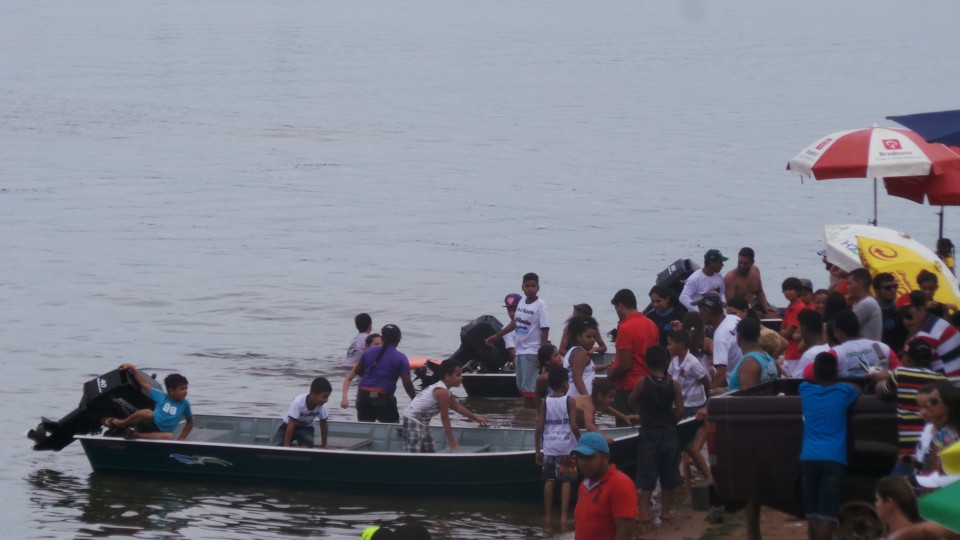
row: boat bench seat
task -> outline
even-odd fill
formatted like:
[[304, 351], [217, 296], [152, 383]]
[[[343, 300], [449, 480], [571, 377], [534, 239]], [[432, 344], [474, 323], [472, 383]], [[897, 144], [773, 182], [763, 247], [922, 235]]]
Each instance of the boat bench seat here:
[[[364, 449], [373, 445], [373, 438], [338, 436], [328, 436], [327, 447], [329, 449], [352, 450]], [[320, 436], [315, 439], [318, 448], [321, 441], [320, 440]]]
[[191, 442], [232, 442], [232, 437], [235, 432], [231, 430], [198, 428], [193, 430], [192, 430], [188, 436], [187, 440]]

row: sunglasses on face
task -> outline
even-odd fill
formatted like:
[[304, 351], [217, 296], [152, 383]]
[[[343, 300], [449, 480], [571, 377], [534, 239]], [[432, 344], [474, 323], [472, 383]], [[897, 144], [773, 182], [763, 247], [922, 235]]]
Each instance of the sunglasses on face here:
[[895, 284], [890, 284], [892, 285], [885, 285], [881, 287], [881, 289], [886, 290], [895, 290], [899, 287]]

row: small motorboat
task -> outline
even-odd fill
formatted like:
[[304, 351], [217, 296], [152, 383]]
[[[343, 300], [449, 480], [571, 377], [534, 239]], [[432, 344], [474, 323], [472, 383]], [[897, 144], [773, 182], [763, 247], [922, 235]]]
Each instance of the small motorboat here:
[[[532, 497], [542, 492], [541, 469], [535, 462], [535, 430], [504, 427], [453, 427], [459, 450], [450, 452], [441, 426], [432, 428], [438, 453], [418, 454], [404, 452], [402, 428], [396, 424], [338, 421], [329, 421], [327, 448], [322, 448], [318, 429], [314, 448], [273, 446], [272, 438], [281, 423], [281, 418], [210, 415], [194, 415], [194, 427], [185, 441], [130, 439], [100, 434], [100, 417], [124, 417], [141, 407], [153, 408], [153, 403], [128, 372], [113, 371], [86, 383], [80, 406], [59, 421], [45, 419], [27, 435], [35, 442], [34, 450], [59, 450], [78, 439], [94, 471], [102, 472], [204, 478], [299, 483], [316, 489], [383, 493], [385, 489], [404, 494], [423, 493], [477, 497]], [[628, 427], [605, 430], [604, 434], [613, 439], [611, 458], [621, 470], [635, 471], [638, 446], [637, 429]]]

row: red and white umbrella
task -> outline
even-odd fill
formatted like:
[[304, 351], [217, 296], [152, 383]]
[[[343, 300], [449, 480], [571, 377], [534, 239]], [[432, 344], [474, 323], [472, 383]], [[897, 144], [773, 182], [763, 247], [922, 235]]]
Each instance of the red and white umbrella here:
[[876, 178], [885, 178], [889, 190], [894, 180], [915, 184], [936, 175], [944, 175], [960, 170], [960, 156], [938, 143], [929, 143], [913, 131], [905, 129], [873, 127], [832, 133], [812, 144], [788, 162], [787, 169], [795, 173], [820, 180], [843, 178], [874, 178], [874, 224], [876, 224]]

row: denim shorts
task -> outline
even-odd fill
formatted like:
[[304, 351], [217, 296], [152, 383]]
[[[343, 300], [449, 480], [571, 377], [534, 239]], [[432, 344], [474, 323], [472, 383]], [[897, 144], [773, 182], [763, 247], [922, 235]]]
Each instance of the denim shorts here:
[[[304, 447], [313, 448], [315, 444], [314, 440], [315, 436], [315, 432], [313, 424], [305, 426], [295, 425], [293, 436], [291, 440], [291, 444], [297, 444]], [[271, 444], [277, 446], [282, 446], [287, 428], [286, 422], [279, 426], [272, 439]]]
[[815, 518], [825, 521], [837, 522], [846, 468], [843, 464], [833, 461], [801, 461], [803, 499], [807, 518]]
[[653, 491], [656, 487], [658, 479], [662, 489], [667, 490], [673, 489], [682, 485], [682, 479], [679, 471], [681, 452], [676, 427], [641, 427], [639, 431], [639, 440], [638, 463], [636, 485], [638, 489], [646, 491]]
[[516, 381], [517, 387], [524, 397], [534, 397], [537, 376], [538, 374], [538, 360], [536, 354], [529, 355], [525, 354], [523, 355], [517, 355], [515, 363], [516, 367]]

